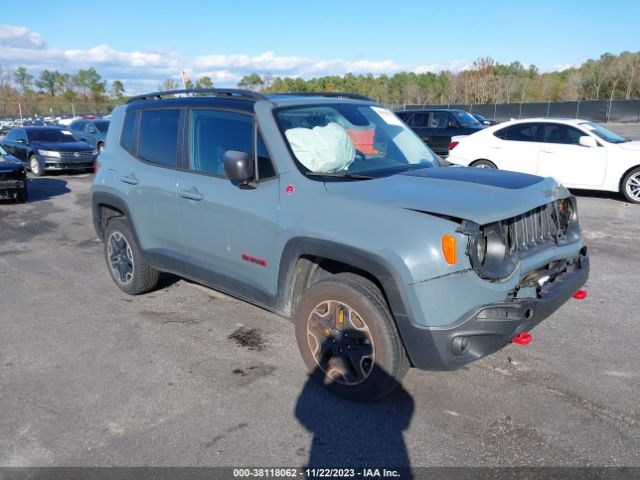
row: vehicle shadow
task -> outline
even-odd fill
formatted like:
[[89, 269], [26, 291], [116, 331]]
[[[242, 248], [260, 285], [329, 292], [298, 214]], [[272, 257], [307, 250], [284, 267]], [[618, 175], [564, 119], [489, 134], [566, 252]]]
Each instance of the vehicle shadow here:
[[29, 195], [29, 199], [28, 203], [36, 202], [50, 199], [70, 192], [70, 190], [67, 186], [67, 182], [65, 180], [50, 178], [30, 178], [28, 183]]
[[[397, 384], [394, 391], [376, 403], [355, 403], [337, 396], [321, 385], [318, 377], [321, 370], [316, 370], [310, 375], [299, 396], [295, 409], [295, 417], [314, 436], [308, 451], [308, 462], [304, 468], [316, 469], [321, 468], [382, 468], [400, 470], [403, 478], [410, 478], [410, 460], [402, 432], [408, 428], [414, 411], [414, 401], [407, 391], [378, 366], [374, 365], [373, 369], [384, 378], [382, 382], [391, 381]], [[299, 454], [306, 455], [306, 449], [300, 449]]]

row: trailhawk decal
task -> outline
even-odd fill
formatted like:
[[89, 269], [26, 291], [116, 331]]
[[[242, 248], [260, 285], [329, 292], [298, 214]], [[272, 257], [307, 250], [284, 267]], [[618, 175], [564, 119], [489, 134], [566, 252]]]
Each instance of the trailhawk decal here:
[[266, 268], [268, 266], [268, 262], [266, 260], [244, 253], [241, 256], [242, 260], [251, 263], [261, 266]]

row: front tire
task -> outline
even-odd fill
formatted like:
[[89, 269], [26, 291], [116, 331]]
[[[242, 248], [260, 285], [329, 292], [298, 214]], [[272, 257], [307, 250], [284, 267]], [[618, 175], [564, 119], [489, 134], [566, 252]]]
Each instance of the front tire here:
[[470, 166], [473, 167], [478, 168], [497, 169], [497, 167], [494, 163], [490, 161], [485, 159], [483, 159], [472, 162]]
[[105, 231], [104, 248], [105, 257], [108, 269], [114, 282], [121, 290], [131, 295], [136, 295], [152, 291], [159, 283], [159, 272], [149, 265], [136, 244], [134, 235], [127, 221], [122, 216], [110, 220]]
[[296, 338], [301, 355], [313, 379], [335, 394], [352, 401], [376, 401], [397, 387], [409, 368], [409, 362], [383, 295], [376, 285], [364, 278], [350, 273], [344, 273], [330, 277], [315, 284], [305, 291], [296, 312], [295, 321]]
[[32, 154], [29, 158], [29, 164], [31, 172], [34, 176], [39, 177], [44, 176], [45, 172], [44, 168], [40, 165], [40, 163], [35, 155]]
[[622, 194], [628, 202], [636, 204], [640, 204], [640, 167], [633, 169], [625, 175], [622, 181], [620, 190]]

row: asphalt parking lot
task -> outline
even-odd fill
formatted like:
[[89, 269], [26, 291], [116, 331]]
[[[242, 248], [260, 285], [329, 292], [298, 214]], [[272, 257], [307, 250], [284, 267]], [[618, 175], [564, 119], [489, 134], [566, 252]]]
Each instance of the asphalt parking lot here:
[[[69, 174], [33, 179], [29, 204], [0, 203], [0, 466], [206, 465], [243, 466], [302, 466], [312, 459], [338, 466], [387, 462], [391, 466], [611, 465], [640, 467], [640, 361], [638, 312], [640, 251], [640, 206], [628, 205], [615, 195], [577, 192], [584, 235], [590, 251], [592, 266], [587, 299], [570, 301], [533, 331], [534, 341], [528, 346], [513, 345], [490, 357], [452, 373], [409, 371], [401, 391], [372, 406], [347, 403], [308, 383], [295, 343], [293, 325], [273, 314], [180, 279], [167, 278], [163, 289], [136, 298], [125, 295], [111, 281], [90, 219], [89, 196], [92, 174]], [[255, 336], [245, 343], [232, 336], [241, 327], [255, 330]]]

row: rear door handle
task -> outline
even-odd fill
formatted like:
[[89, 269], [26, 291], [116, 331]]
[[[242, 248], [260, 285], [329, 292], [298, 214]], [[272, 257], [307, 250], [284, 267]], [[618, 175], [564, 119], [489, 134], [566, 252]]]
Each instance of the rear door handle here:
[[488, 148], [499, 150], [497, 149], [501, 149], [504, 147], [500, 146], [491, 146]]
[[138, 185], [139, 181], [135, 176], [134, 174], [130, 174], [129, 176], [124, 176], [119, 179], [124, 183], [126, 183], [132, 185]]
[[184, 198], [195, 201], [200, 201], [204, 198], [203, 194], [199, 193], [196, 189], [192, 189], [188, 190], [184, 189], [179, 191], [179, 195], [183, 198]]
[[555, 153], [555, 151], [553, 150], [546, 149], [542, 149], [541, 152], [544, 153]]

